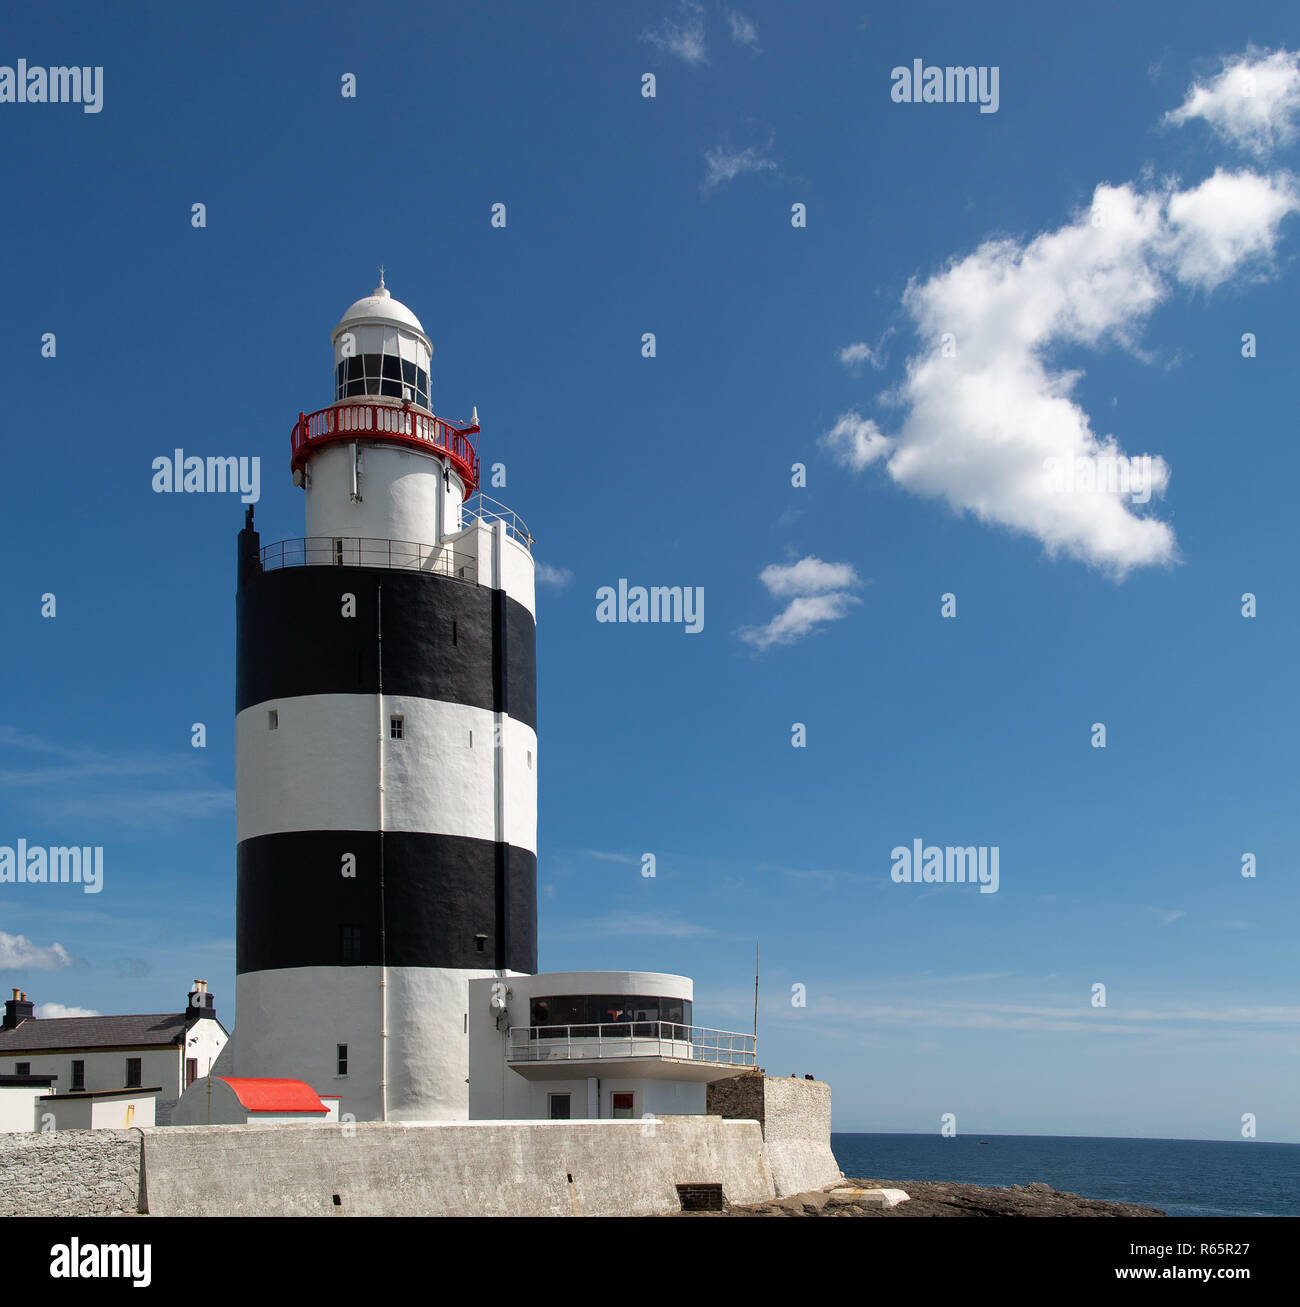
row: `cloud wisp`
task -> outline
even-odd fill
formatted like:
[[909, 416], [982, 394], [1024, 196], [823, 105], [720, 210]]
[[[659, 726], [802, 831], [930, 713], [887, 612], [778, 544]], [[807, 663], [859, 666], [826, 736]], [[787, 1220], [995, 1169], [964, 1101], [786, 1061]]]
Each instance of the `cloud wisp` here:
[[696, 0], [683, 0], [681, 22], [666, 17], [657, 27], [645, 29], [641, 34], [641, 39], [661, 51], [674, 56], [691, 65], [701, 65], [708, 62], [706, 49], [704, 9]]
[[773, 171], [777, 166], [775, 162], [767, 157], [754, 145], [738, 150], [723, 145], [705, 151], [706, 173], [701, 189], [706, 193], [745, 174]]
[[846, 615], [861, 599], [850, 592], [862, 584], [854, 568], [849, 563], [829, 563], [810, 555], [793, 563], [768, 565], [760, 574], [759, 579], [772, 597], [788, 601], [783, 609], [763, 626], [739, 628], [738, 637], [762, 653], [775, 646], [792, 644]]

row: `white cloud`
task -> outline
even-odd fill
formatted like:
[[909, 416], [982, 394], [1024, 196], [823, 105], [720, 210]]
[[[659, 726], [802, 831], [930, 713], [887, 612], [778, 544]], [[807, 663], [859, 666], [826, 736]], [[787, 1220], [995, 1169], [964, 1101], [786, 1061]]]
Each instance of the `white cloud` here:
[[[1208, 290], [1232, 276], [1260, 275], [1272, 261], [1283, 217], [1300, 209], [1300, 196], [1291, 177], [1220, 172], [1191, 190], [1098, 185], [1089, 211], [1026, 242], [992, 239], [923, 281], [912, 280], [902, 300], [924, 345], [907, 363], [907, 375], [891, 396], [905, 408], [899, 432], [889, 436], [855, 412], [845, 413], [820, 443], [855, 472], [882, 461], [892, 481], [915, 493], [945, 499], [953, 509], [1039, 539], [1050, 556], [1069, 555], [1121, 579], [1132, 568], [1173, 563], [1178, 554], [1171, 526], [1133, 507], [1165, 492], [1171, 471], [1159, 456], [1139, 456], [1150, 491], [1142, 497], [1115, 483], [1110, 468], [1135, 466], [1114, 435], [1096, 433], [1089, 416], [1073, 396], [1083, 372], [1052, 363], [1053, 351], [1066, 347], [1096, 348], [1113, 343], [1134, 350], [1147, 317], [1179, 284]], [[1053, 466], [1082, 472], [1067, 489], [1053, 479]]]
[[851, 371], [858, 371], [863, 363], [868, 363], [877, 370], [882, 369], [888, 361], [883, 348], [885, 343], [894, 333], [892, 326], [884, 332], [874, 347], [864, 342], [855, 342], [838, 350], [838, 360]]
[[645, 29], [640, 38], [661, 50], [680, 58], [688, 64], [697, 65], [707, 63], [703, 6], [694, 0], [682, 0], [683, 20], [679, 23], [667, 18], [656, 29]]
[[0, 970], [57, 970], [73, 965], [74, 960], [64, 947], [56, 942], [47, 947], [37, 945], [22, 935], [13, 935], [0, 930]]
[[743, 174], [761, 172], [776, 169], [776, 164], [762, 155], [756, 147], [751, 146], [739, 151], [720, 146], [705, 152], [707, 171], [702, 188], [707, 191], [720, 184], [730, 181]]
[[834, 427], [820, 438], [819, 443], [831, 450], [841, 463], [859, 472], [891, 451], [894, 443], [882, 434], [874, 420], [864, 418], [855, 410], [850, 410], [840, 416]]
[[760, 574], [760, 580], [773, 597], [791, 599], [785, 608], [763, 626], [741, 628], [736, 634], [761, 652], [775, 646], [792, 644], [831, 622], [841, 619], [861, 600], [847, 590], [862, 584], [854, 568], [848, 563], [827, 563], [812, 555], [791, 564], [767, 566]]
[[1282, 49], [1272, 52], [1249, 47], [1245, 53], [1224, 59], [1222, 72], [1207, 81], [1193, 81], [1183, 105], [1165, 115], [1165, 122], [1180, 126], [1194, 118], [1203, 118], [1220, 137], [1262, 158], [1296, 139], [1296, 120], [1300, 113], [1300, 55]]
[[727, 18], [732, 39], [738, 43], [756, 49], [758, 45], [756, 26], [742, 14], [734, 10], [727, 10]]
[[98, 1011], [75, 1006], [66, 1006], [53, 1001], [37, 1005], [34, 1011], [37, 1019], [53, 1019], [73, 1017], [92, 1017], [101, 1015]]
[[816, 594], [845, 589], [861, 583], [852, 565], [847, 563], [827, 563], [814, 556], [808, 556], [792, 564], [771, 564], [760, 573], [760, 580], [774, 597], [782, 598], [792, 596]]
[[536, 580], [540, 583], [562, 589], [573, 581], [573, 574], [568, 568], [555, 567], [543, 562], [536, 562], [535, 567]]
[[1284, 216], [1300, 207], [1300, 195], [1293, 180], [1284, 174], [1269, 178], [1248, 172], [1228, 173], [1219, 170], [1195, 189], [1174, 195], [1169, 202], [1169, 220], [1175, 234], [1175, 252], [1178, 279], [1208, 290], [1216, 287], [1241, 268], [1255, 267], [1264, 273], [1272, 259], [1279, 225]]

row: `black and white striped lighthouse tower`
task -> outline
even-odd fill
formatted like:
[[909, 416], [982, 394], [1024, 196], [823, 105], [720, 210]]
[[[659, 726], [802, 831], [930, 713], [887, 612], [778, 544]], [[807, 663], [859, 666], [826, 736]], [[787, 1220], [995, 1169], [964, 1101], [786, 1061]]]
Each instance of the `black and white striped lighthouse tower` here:
[[534, 569], [527, 529], [511, 512], [478, 494], [477, 421], [457, 426], [433, 414], [429, 382], [432, 347], [417, 317], [388, 293], [381, 286], [352, 305], [334, 330], [334, 403], [299, 420], [292, 434], [292, 471], [306, 499], [306, 538], [262, 546], [250, 516], [239, 538], [237, 665], [237, 1025], [217, 1074], [301, 1078], [360, 1120], [446, 1120], [468, 1116], [467, 980], [536, 971], [536, 714]]

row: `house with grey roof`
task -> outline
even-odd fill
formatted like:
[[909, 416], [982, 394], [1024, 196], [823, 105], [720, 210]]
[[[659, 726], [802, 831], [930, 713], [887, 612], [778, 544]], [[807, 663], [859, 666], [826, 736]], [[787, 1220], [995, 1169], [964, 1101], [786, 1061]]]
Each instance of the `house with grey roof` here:
[[196, 980], [183, 1010], [166, 1013], [36, 1018], [34, 1003], [18, 988], [5, 1003], [0, 1030], [0, 1078], [49, 1079], [49, 1089], [37, 1099], [33, 1123], [8, 1129], [77, 1128], [103, 1124], [169, 1124], [173, 1107], [186, 1086], [206, 1074], [228, 1040], [228, 1033], [216, 1016], [214, 999], [205, 981]]

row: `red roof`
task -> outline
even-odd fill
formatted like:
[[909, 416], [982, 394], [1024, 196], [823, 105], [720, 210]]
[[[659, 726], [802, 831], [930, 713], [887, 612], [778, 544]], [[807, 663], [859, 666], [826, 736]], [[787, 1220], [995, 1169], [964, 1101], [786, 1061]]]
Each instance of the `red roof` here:
[[327, 1109], [313, 1089], [306, 1083], [296, 1079], [216, 1077], [232, 1089], [242, 1106], [253, 1112], [302, 1112], [326, 1114]]

